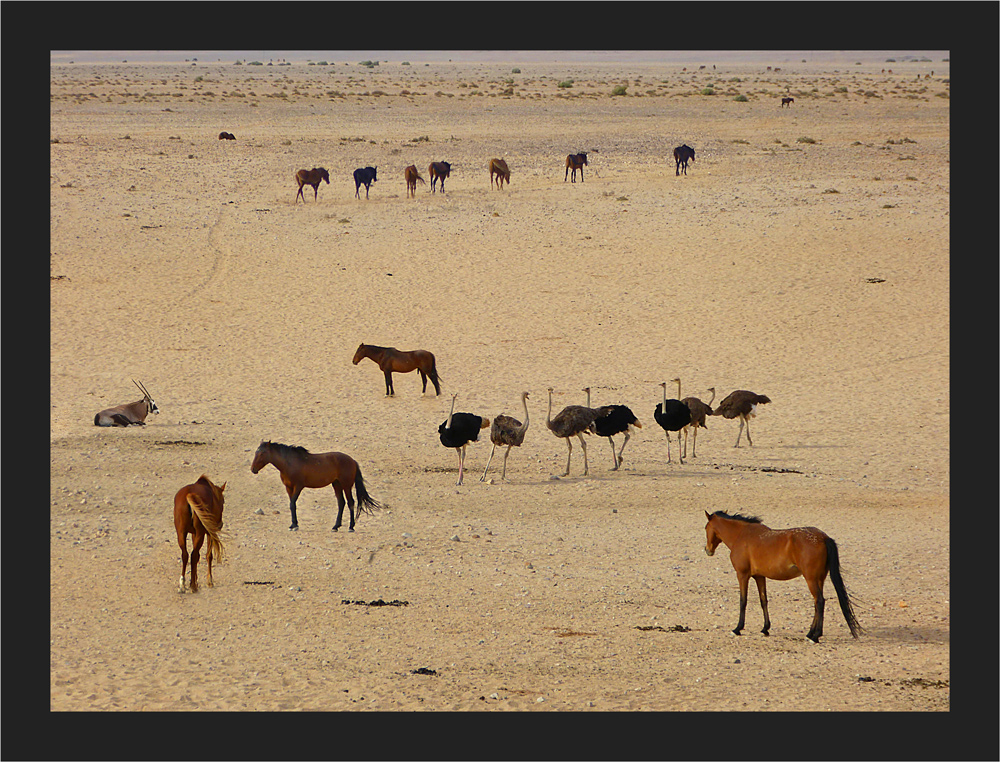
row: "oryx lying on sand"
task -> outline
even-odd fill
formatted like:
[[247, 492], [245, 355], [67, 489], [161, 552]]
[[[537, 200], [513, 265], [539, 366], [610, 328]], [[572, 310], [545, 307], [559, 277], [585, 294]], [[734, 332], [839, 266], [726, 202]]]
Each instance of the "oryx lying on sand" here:
[[120, 405], [103, 410], [94, 416], [94, 425], [106, 427], [115, 426], [144, 425], [146, 417], [151, 413], [159, 413], [158, 407], [144, 386], [132, 380], [144, 395], [143, 399], [132, 403]]

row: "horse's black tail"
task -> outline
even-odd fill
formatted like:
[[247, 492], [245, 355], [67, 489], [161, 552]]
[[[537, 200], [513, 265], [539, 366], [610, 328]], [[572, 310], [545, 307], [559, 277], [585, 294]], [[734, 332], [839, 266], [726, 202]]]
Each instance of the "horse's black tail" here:
[[436, 367], [436, 361], [431, 367], [430, 372], [427, 374], [434, 386], [436, 393], [436, 395], [440, 395], [441, 391], [440, 384], [440, 379]]
[[836, 591], [841, 609], [851, 633], [854, 638], [864, 631], [854, 615], [851, 599], [842, 578], [840, 569], [839, 552], [836, 542], [831, 538], [827, 537], [825, 541], [827, 552], [827, 566], [830, 577]]
[[372, 498], [365, 487], [360, 468], [358, 468], [356, 474], [355, 483], [358, 501], [358, 508], [359, 512], [366, 512], [370, 514], [375, 510], [383, 508], [382, 504]]

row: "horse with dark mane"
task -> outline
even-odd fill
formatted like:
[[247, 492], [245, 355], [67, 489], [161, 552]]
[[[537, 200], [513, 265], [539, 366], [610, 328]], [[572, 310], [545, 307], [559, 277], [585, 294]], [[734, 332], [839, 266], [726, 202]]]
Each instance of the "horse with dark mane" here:
[[510, 171], [504, 159], [494, 158], [489, 161], [489, 167], [491, 183], [491, 189], [495, 180], [498, 189], [502, 189], [504, 181], [509, 185], [510, 177]]
[[421, 177], [415, 165], [409, 165], [404, 170], [404, 176], [407, 187], [407, 193], [408, 197], [415, 197], [416, 180], [426, 184], [426, 182], [422, 176]]
[[706, 511], [706, 553], [711, 557], [721, 542], [731, 550], [730, 560], [737, 574], [740, 591], [740, 606], [739, 621], [733, 632], [739, 636], [744, 626], [749, 580], [753, 577], [757, 586], [764, 619], [763, 635], [768, 636], [770, 627], [767, 604], [766, 579], [789, 580], [803, 575], [814, 600], [814, 618], [806, 637], [817, 643], [823, 632], [825, 600], [823, 594], [824, 583], [829, 573], [837, 594], [840, 607], [852, 636], [857, 638], [862, 629], [855, 617], [850, 598], [841, 575], [838, 546], [832, 538], [814, 526], [779, 530], [770, 529], [756, 517], [717, 511], [711, 514]]
[[443, 194], [445, 179], [450, 176], [451, 166], [449, 162], [432, 162], [429, 167], [429, 174], [431, 179], [432, 193], [435, 192], [435, 186], [438, 180], [440, 180], [440, 189]]
[[564, 176], [564, 182], [566, 181], [566, 177], [570, 176], [570, 172], [572, 169], [572, 180], [575, 184], [575, 177], [578, 170], [581, 176], [581, 183], [584, 179], [583, 166], [588, 165], [587, 152], [580, 152], [580, 153], [568, 155], [566, 159], [566, 176]]
[[366, 187], [366, 200], [369, 196], [369, 188], [372, 183], [377, 181], [377, 167], [369, 167], [359, 168], [354, 171], [353, 175], [356, 185], [356, 198], [360, 198], [359, 191], [362, 184]]
[[683, 174], [687, 174], [688, 161], [695, 161], [695, 150], [685, 144], [674, 149], [673, 156], [676, 163], [676, 175], [680, 175], [683, 168]]
[[422, 394], [426, 392], [428, 378], [433, 384], [437, 395], [440, 395], [440, 380], [436, 368], [436, 359], [430, 351], [420, 349], [407, 351], [399, 350], [393, 347], [382, 347], [360, 343], [352, 361], [355, 366], [363, 359], [368, 358], [377, 364], [385, 375], [386, 396], [394, 396], [394, 388], [392, 378], [392, 372], [407, 373], [415, 370], [419, 373], [422, 383]]
[[298, 498], [304, 488], [321, 488], [332, 485], [337, 497], [338, 507], [337, 519], [331, 530], [336, 531], [341, 527], [345, 501], [349, 508], [350, 516], [349, 531], [353, 532], [355, 525], [355, 502], [350, 490], [355, 489], [357, 493], [358, 513], [371, 512], [383, 506], [369, 495], [365, 487], [358, 463], [348, 455], [338, 452], [312, 453], [305, 448], [267, 441], [262, 441], [256, 451], [251, 466], [252, 473], [256, 474], [266, 465], [271, 464], [278, 470], [290, 500], [289, 506], [292, 522], [289, 529], [298, 530], [296, 507]]
[[318, 200], [318, 187], [320, 183], [324, 181], [329, 184], [329, 175], [327, 169], [319, 167], [308, 170], [302, 169], [297, 171], [295, 177], [298, 184], [298, 191], [295, 202], [301, 197], [304, 203], [303, 189], [305, 185], [311, 185], [314, 189], [314, 200]]
[[794, 102], [794, 97], [783, 97], [781, 100], [781, 107], [791, 106], [789, 105]]
[[[206, 475], [202, 475], [195, 483], [181, 488], [176, 494], [174, 500], [174, 522], [181, 554], [182, 566], [178, 592], [185, 593], [185, 579], [188, 562], [190, 556], [190, 590], [195, 593], [198, 589], [197, 566], [202, 545], [207, 538], [207, 585], [213, 587], [212, 566], [214, 556], [221, 561], [224, 549], [219, 535], [223, 526], [224, 491], [227, 483], [216, 486]], [[189, 557], [186, 538], [189, 534], [193, 536], [191, 553]]]

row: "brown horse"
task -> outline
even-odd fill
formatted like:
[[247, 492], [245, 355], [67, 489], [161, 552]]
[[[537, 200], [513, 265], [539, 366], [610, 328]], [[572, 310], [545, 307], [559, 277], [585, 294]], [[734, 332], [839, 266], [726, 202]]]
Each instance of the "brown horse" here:
[[794, 97], [783, 97], [781, 100], [781, 107], [790, 106], [794, 101]]
[[419, 173], [415, 165], [410, 165], [404, 169], [404, 176], [406, 181], [408, 197], [415, 197], [416, 180], [426, 184], [426, 182]]
[[753, 577], [757, 586], [764, 619], [763, 635], [768, 636], [770, 627], [766, 591], [766, 579], [789, 580], [803, 575], [815, 602], [813, 622], [806, 636], [815, 643], [823, 634], [824, 606], [823, 588], [828, 573], [832, 581], [844, 616], [852, 636], [856, 639], [863, 630], [855, 618], [850, 597], [841, 576], [838, 547], [834, 540], [816, 527], [801, 527], [775, 531], [761, 523], [759, 518], [740, 514], [730, 515], [720, 510], [710, 514], [706, 511], [706, 553], [711, 556], [721, 541], [730, 549], [732, 565], [736, 571], [740, 589], [740, 615], [734, 633], [739, 636], [744, 626], [749, 579]]
[[181, 488], [176, 494], [174, 500], [174, 520], [178, 544], [181, 550], [181, 563], [182, 567], [178, 592], [185, 593], [185, 578], [189, 557], [186, 539], [188, 534], [193, 535], [191, 555], [190, 590], [196, 593], [198, 589], [197, 570], [200, 550], [207, 536], [207, 585], [213, 586], [212, 566], [213, 556], [222, 561], [223, 547], [219, 534], [223, 526], [224, 493], [226, 482], [220, 486], [214, 485], [206, 475], [202, 475], [195, 483]]
[[300, 196], [305, 204], [303, 190], [305, 185], [311, 185], [314, 189], [314, 200], [318, 200], [318, 186], [323, 181], [329, 184], [329, 175], [327, 170], [323, 168], [314, 168], [310, 170], [301, 169], [296, 172], [295, 178], [298, 184], [298, 192], [295, 200], [295, 204]]
[[418, 370], [422, 383], [422, 394], [426, 392], [428, 377], [433, 384], [437, 395], [441, 395], [440, 380], [436, 368], [436, 359], [430, 351], [421, 350], [402, 351], [392, 347], [382, 347], [360, 343], [352, 361], [355, 366], [364, 358], [372, 359], [385, 374], [386, 396], [394, 396], [394, 388], [392, 378], [392, 372], [406, 373]]
[[494, 158], [489, 161], [489, 167], [491, 183], [491, 189], [495, 180], [498, 189], [502, 189], [504, 180], [509, 186], [510, 176], [510, 171], [504, 159]]
[[338, 501], [338, 515], [332, 530], [336, 531], [342, 526], [342, 517], [346, 500], [350, 513], [349, 531], [353, 532], [355, 525], [355, 505], [351, 490], [356, 487], [359, 513], [370, 512], [383, 507], [369, 495], [365, 487], [358, 463], [348, 455], [339, 452], [313, 453], [302, 447], [262, 441], [257, 449], [251, 465], [252, 474], [256, 474], [267, 464], [274, 465], [279, 472], [290, 500], [289, 506], [292, 520], [290, 530], [298, 530], [296, 509], [297, 499], [304, 488], [322, 488], [332, 484]]
[[581, 176], [581, 182], [583, 182], [584, 175], [583, 170], [583, 165], [588, 165], [587, 152], [579, 152], [581, 153], [568, 155], [566, 159], [566, 175], [564, 178], [564, 183], [570, 174], [570, 170], [572, 170], [572, 180], [575, 184], [575, 177], [578, 169]]
[[449, 162], [432, 162], [429, 167], [429, 174], [431, 178], [432, 193], [435, 192], [435, 186], [438, 180], [440, 180], [440, 187], [442, 194], [444, 190], [445, 179], [450, 176], [451, 166]]

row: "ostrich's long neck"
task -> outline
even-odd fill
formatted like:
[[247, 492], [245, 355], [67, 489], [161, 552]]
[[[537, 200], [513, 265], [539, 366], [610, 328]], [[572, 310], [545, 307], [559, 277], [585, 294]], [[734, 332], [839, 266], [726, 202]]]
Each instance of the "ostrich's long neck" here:
[[682, 399], [681, 390], [681, 382], [679, 378], [676, 380], [678, 387], [678, 392], [677, 399]]
[[453, 396], [451, 407], [448, 418], [446, 424], [446, 428], [450, 429], [452, 424], [453, 415], [456, 397]]
[[549, 390], [548, 395], [548, 407], [547, 420], [546, 422], [548, 427], [551, 428], [551, 422], [552, 400], [552, 390]]
[[711, 406], [714, 401], [716, 394], [716, 392], [714, 388], [711, 391], [711, 397], [708, 403], [707, 403], [710, 408]]
[[528, 408], [526, 402], [527, 396], [522, 394], [522, 402], [525, 412], [524, 421], [521, 427], [522, 431], [528, 429], [529, 415]]
[[583, 390], [586, 394], [586, 405], [589, 409], [591, 403], [590, 402], [591, 397], [590, 396], [590, 388], [587, 388]]
[[663, 392], [663, 396], [662, 411], [665, 415], [666, 411], [666, 405], [667, 397], [666, 388], [666, 384], [663, 384], [662, 386]]

